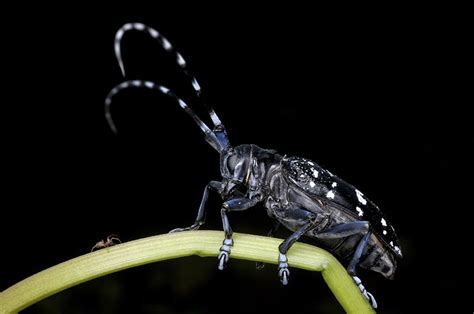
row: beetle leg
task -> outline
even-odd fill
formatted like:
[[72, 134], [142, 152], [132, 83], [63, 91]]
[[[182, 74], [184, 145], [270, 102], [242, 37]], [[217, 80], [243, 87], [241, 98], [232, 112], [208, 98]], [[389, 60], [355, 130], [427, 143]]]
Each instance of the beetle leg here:
[[364, 249], [368, 242], [372, 233], [370, 230], [364, 236], [359, 243], [352, 259], [347, 269], [349, 273], [353, 278], [353, 279], [358, 286], [362, 294], [368, 299], [371, 304], [373, 308], [377, 308], [377, 303], [375, 299], [371, 293], [366, 290], [362, 284], [360, 279], [356, 275], [356, 266], [358, 265], [359, 261]]
[[366, 290], [361, 281], [359, 277], [355, 276], [352, 276], [354, 281], [357, 285], [359, 288], [361, 292], [369, 301], [374, 309], [378, 308], [376, 307], [378, 306], [376, 301], [372, 294]]
[[356, 274], [356, 267], [359, 262], [359, 261], [364, 249], [368, 242], [372, 233], [371, 231], [368, 231], [360, 241], [358, 245], [351, 261], [347, 269], [349, 273], [353, 276], [357, 275]]
[[290, 273], [288, 267], [288, 260], [286, 254], [292, 245], [303, 235], [307, 232], [316, 227], [320, 220], [317, 220], [315, 215], [306, 211], [301, 209], [298, 214], [303, 214], [307, 216], [307, 223], [305, 224], [291, 235], [279, 245], [279, 267], [278, 265], [279, 275], [280, 279], [283, 285], [287, 285]]
[[209, 190], [215, 190], [220, 193], [222, 189], [222, 183], [218, 181], [210, 181], [206, 186], [204, 190], [203, 196], [199, 207], [197, 216], [194, 224], [188, 227], [182, 228], [177, 228], [170, 231], [169, 233], [187, 231], [200, 229], [198, 228], [205, 223], [205, 219], [206, 211], [205, 206], [208, 198]]
[[347, 269], [348, 273], [355, 277], [356, 273], [356, 267], [359, 261], [364, 249], [368, 242], [372, 233], [369, 229], [369, 221], [354, 221], [356, 222], [345, 223], [337, 225], [328, 229], [323, 232], [314, 234], [315, 237], [322, 239], [334, 239], [352, 236], [353, 235], [361, 234], [364, 235], [360, 241], [356, 249], [352, 259]]
[[218, 258], [219, 262], [218, 267], [219, 270], [223, 270], [227, 264], [233, 243], [232, 236], [233, 232], [231, 228], [228, 220], [227, 213], [231, 211], [242, 211], [254, 206], [258, 201], [257, 199], [250, 199], [241, 197], [237, 197], [224, 202], [221, 210], [221, 214], [225, 238], [221, 247], [220, 252]]
[[372, 307], [377, 308], [377, 303], [375, 299], [372, 294], [365, 289], [361, 282], [360, 278], [356, 276], [356, 267], [360, 260], [362, 254], [369, 240], [372, 233], [369, 229], [369, 221], [357, 221], [354, 222], [337, 225], [329, 229], [324, 232], [316, 234], [315, 236], [322, 239], [332, 239], [346, 237], [358, 234], [364, 234], [358, 245], [351, 261], [347, 269], [348, 273], [352, 276], [354, 281], [357, 285], [362, 293], [369, 301], [371, 303]]
[[[272, 227], [267, 234], [267, 237], [273, 237], [273, 236], [278, 230], [281, 224], [279, 221], [275, 220], [273, 225]], [[259, 270], [263, 269], [265, 265], [265, 263], [261, 262], [256, 262], [256, 269]]]
[[372, 233], [370, 229], [361, 240], [358, 245], [353, 257], [348, 267], [348, 272], [352, 275], [353, 279], [358, 286], [362, 294], [368, 299], [371, 304], [373, 308], [377, 308], [377, 303], [375, 299], [371, 293], [366, 290], [362, 284], [360, 279], [356, 275], [356, 266], [358, 265], [359, 261], [364, 249], [368, 242]]
[[316, 238], [327, 239], [333, 239], [346, 237], [358, 234], [366, 234], [369, 229], [369, 221], [354, 221], [356, 222], [345, 223], [337, 225], [328, 229], [323, 232], [315, 234]]

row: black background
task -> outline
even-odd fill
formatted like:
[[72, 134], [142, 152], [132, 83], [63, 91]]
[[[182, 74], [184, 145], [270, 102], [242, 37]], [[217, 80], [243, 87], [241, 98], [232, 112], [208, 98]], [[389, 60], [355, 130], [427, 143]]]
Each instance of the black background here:
[[[467, 300], [461, 284], [472, 276], [465, 226], [469, 205], [470, 160], [474, 141], [471, 122], [465, 106], [472, 105], [460, 95], [465, 88], [463, 21], [442, 8], [337, 8], [332, 10], [295, 6], [256, 7], [246, 4], [205, 6], [180, 3], [172, 6], [127, 6], [117, 10], [85, 6], [23, 8], [1, 12], [9, 18], [2, 37], [3, 63], [2, 116], [2, 193], [0, 290], [54, 264], [88, 252], [94, 243], [114, 232], [124, 241], [163, 233], [192, 223], [206, 182], [219, 179], [218, 157], [189, 117], [167, 98], [145, 90], [130, 90], [115, 98], [112, 110], [120, 133], [117, 137], [108, 129], [103, 112], [103, 100], [110, 89], [123, 80], [113, 54], [113, 38], [116, 30], [125, 22], [143, 22], [159, 30], [181, 52], [202, 85], [207, 101], [212, 104], [226, 125], [232, 144], [252, 143], [287, 154], [310, 158], [360, 189], [385, 211], [399, 234], [404, 256], [393, 282], [374, 273], [360, 272], [366, 286], [376, 297], [382, 313], [460, 309]], [[195, 257], [154, 264], [117, 273], [70, 289], [30, 307], [24, 313], [133, 313], [298, 312], [343, 312], [318, 273], [293, 270], [289, 286], [281, 287], [274, 264], [259, 272], [253, 263], [233, 260], [224, 272], [217, 271], [216, 260]], [[153, 40], [138, 32], [127, 34], [122, 45], [129, 78], [149, 79], [167, 85], [191, 105], [196, 104], [189, 81]], [[261, 205], [246, 212], [230, 215], [233, 230], [264, 235], [271, 224]], [[210, 197], [207, 229], [221, 229], [218, 196]], [[205, 118], [203, 109], [195, 106], [196, 111]], [[278, 236], [288, 236], [284, 230]]]

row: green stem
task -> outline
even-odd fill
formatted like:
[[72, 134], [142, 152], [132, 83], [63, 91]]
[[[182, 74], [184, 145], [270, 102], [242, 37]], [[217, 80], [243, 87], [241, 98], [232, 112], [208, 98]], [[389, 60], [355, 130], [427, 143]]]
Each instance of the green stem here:
[[[68, 288], [101, 276], [129, 268], [154, 262], [193, 255], [204, 257], [216, 256], [222, 243], [223, 231], [190, 231], [178, 233], [160, 235], [128, 242], [74, 258], [33, 275], [0, 293], [0, 313], [15, 313], [45, 298]], [[362, 295], [342, 265], [329, 253], [319, 248], [307, 244], [295, 243], [288, 253], [289, 266], [314, 271], [321, 271], [324, 279], [335, 296], [347, 313], [373, 313], [373, 309]], [[277, 264], [278, 246], [282, 240], [274, 238], [234, 233], [234, 245], [232, 249], [231, 258]]]

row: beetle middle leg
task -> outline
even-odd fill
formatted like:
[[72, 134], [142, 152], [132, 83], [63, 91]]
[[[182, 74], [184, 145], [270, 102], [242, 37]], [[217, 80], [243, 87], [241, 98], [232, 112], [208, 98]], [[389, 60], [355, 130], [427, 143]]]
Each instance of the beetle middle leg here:
[[292, 217], [301, 221], [303, 219], [306, 221], [303, 226], [302, 226], [286, 239], [279, 245], [279, 256], [278, 263], [279, 276], [281, 281], [283, 285], [287, 285], [290, 273], [288, 267], [288, 260], [286, 254], [293, 244], [303, 235], [309, 231], [315, 228], [321, 221], [317, 215], [307, 211], [303, 209], [298, 208], [298, 209], [291, 210], [291, 215]]
[[220, 252], [218, 258], [219, 262], [218, 267], [219, 270], [223, 270], [228, 262], [231, 249], [233, 245], [233, 241], [232, 236], [233, 232], [230, 226], [228, 218], [227, 213], [231, 211], [242, 211], [254, 206], [254, 205], [258, 203], [258, 199], [250, 199], [239, 196], [229, 200], [225, 201], [221, 209], [221, 214], [225, 238], [221, 247]]

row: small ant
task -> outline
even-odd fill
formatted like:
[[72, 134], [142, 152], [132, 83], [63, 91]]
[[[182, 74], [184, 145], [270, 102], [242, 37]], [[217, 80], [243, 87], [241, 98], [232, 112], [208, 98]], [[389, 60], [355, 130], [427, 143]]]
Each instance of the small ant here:
[[121, 240], [120, 240], [118, 235], [114, 234], [107, 236], [106, 240], [102, 240], [98, 242], [92, 247], [91, 252], [102, 249], [108, 247], [116, 245], [121, 243]]

